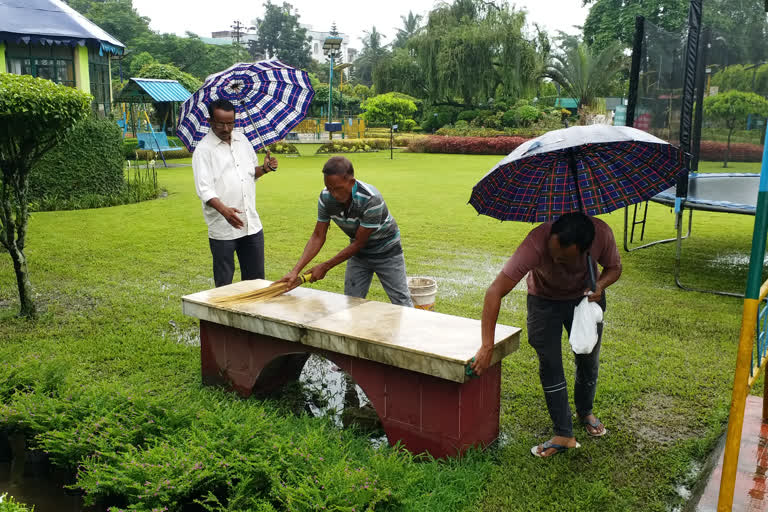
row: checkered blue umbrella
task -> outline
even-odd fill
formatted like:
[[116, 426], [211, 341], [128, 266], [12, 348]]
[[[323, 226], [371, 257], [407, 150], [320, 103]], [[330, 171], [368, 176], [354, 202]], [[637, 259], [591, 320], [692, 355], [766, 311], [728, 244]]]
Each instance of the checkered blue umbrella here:
[[532, 222], [543, 222], [553, 220], [565, 213], [581, 211], [591, 216], [607, 213], [648, 199], [673, 185], [679, 175], [687, 170], [682, 151], [677, 148], [643, 131], [628, 127], [593, 125], [574, 127], [553, 131], [526, 142], [501, 161], [474, 186], [469, 202], [479, 213], [501, 220]]
[[202, 87], [181, 105], [177, 134], [190, 153], [209, 130], [207, 105], [212, 101], [221, 98], [231, 101], [236, 107], [236, 129], [244, 133], [256, 150], [280, 140], [305, 117], [314, 95], [307, 72], [289, 67], [276, 59], [252, 63], [238, 63], [223, 71], [209, 76]]

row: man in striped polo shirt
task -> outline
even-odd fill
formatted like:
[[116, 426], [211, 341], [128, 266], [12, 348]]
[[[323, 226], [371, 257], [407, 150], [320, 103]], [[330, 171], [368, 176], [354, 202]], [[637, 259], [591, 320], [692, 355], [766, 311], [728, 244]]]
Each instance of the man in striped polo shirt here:
[[368, 292], [374, 273], [378, 276], [381, 283], [391, 302], [397, 305], [412, 306], [407, 280], [399, 229], [379, 191], [371, 185], [355, 179], [352, 163], [345, 157], [337, 156], [329, 159], [323, 168], [325, 187], [320, 195], [318, 203], [318, 217], [314, 231], [306, 245], [302, 255], [293, 269], [279, 281], [290, 283], [293, 288], [301, 284], [298, 277], [304, 268], [319, 252], [324, 245], [331, 220], [350, 238], [350, 244], [330, 259], [314, 266], [309, 271], [312, 275], [311, 282], [323, 279], [329, 270], [347, 260], [345, 279], [345, 295], [364, 298]]

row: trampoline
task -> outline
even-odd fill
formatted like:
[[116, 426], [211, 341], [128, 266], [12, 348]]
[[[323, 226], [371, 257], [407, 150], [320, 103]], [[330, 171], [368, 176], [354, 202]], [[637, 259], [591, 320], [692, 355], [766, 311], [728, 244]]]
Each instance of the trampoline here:
[[[697, 174], [689, 174], [689, 184], [688, 195], [685, 201], [685, 207], [692, 210], [751, 215], [755, 216], [760, 175], [745, 173], [717, 173]], [[671, 207], [675, 207], [675, 187], [671, 187], [653, 197], [651, 201]]]
[[[639, 240], [643, 239], [648, 208], [646, 204], [642, 220], [637, 220], [637, 204], [630, 224], [629, 208], [625, 209], [624, 238], [624, 249], [628, 252], [670, 242], [678, 242], [675, 260], [675, 283], [683, 289], [737, 297], [741, 297], [745, 295], [714, 290], [704, 290], [683, 285], [680, 280], [681, 241], [687, 239], [691, 234], [693, 210], [710, 212], [746, 215], [755, 216], [760, 177], [760, 174], [744, 173], [693, 173], [689, 175], [688, 194], [679, 213], [676, 208], [676, 188], [672, 187], [652, 197], [649, 201], [667, 206], [676, 210], [676, 237], [656, 241], [632, 248], [628, 246], [634, 239], [634, 229], [637, 224], [643, 226]], [[683, 235], [683, 212], [686, 208], [689, 214], [687, 234]], [[632, 232], [628, 241], [628, 232]], [[628, 228], [631, 223], [631, 231]]]

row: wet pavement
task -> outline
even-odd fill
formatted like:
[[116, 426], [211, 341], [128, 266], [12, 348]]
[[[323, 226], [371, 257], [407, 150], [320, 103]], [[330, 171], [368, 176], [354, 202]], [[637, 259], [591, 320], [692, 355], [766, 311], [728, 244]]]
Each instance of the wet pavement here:
[[[739, 459], [734, 499], [732, 510], [740, 512], [759, 512], [768, 511], [768, 492], [766, 476], [768, 469], [768, 423], [762, 423], [762, 397], [749, 396], [747, 400]], [[710, 475], [703, 492], [696, 506], [689, 509], [698, 512], [716, 512], [722, 471], [723, 455], [723, 444], [721, 443], [716, 465]]]

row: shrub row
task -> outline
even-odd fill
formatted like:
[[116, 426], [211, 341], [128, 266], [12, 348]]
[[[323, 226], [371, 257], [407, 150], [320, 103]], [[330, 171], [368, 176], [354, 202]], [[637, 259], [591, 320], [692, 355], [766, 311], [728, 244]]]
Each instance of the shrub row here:
[[125, 185], [120, 192], [105, 194], [90, 193], [73, 196], [50, 194], [31, 200], [29, 205], [30, 211], [55, 211], [89, 209], [115, 206], [155, 199], [160, 196], [163, 190], [158, 184], [155, 169], [143, 168], [139, 166], [128, 169], [125, 175]]
[[[762, 160], [763, 146], [754, 144], [742, 143], [732, 143], [730, 146], [730, 152], [729, 161], [738, 162], [759, 162]], [[725, 157], [727, 146], [727, 142], [702, 141], [700, 148], [700, 159], [711, 161], [722, 161]]]
[[470, 154], [506, 155], [528, 139], [520, 137], [460, 137], [438, 136], [428, 136], [412, 140], [408, 148], [409, 152], [424, 153]]
[[[390, 139], [386, 138], [367, 138], [365, 139], [354, 139], [336, 140], [323, 144], [317, 151], [318, 154], [331, 153], [365, 152], [390, 149]], [[409, 139], [402, 137], [396, 137], [394, 140], [394, 147], [407, 147], [409, 144]]]

